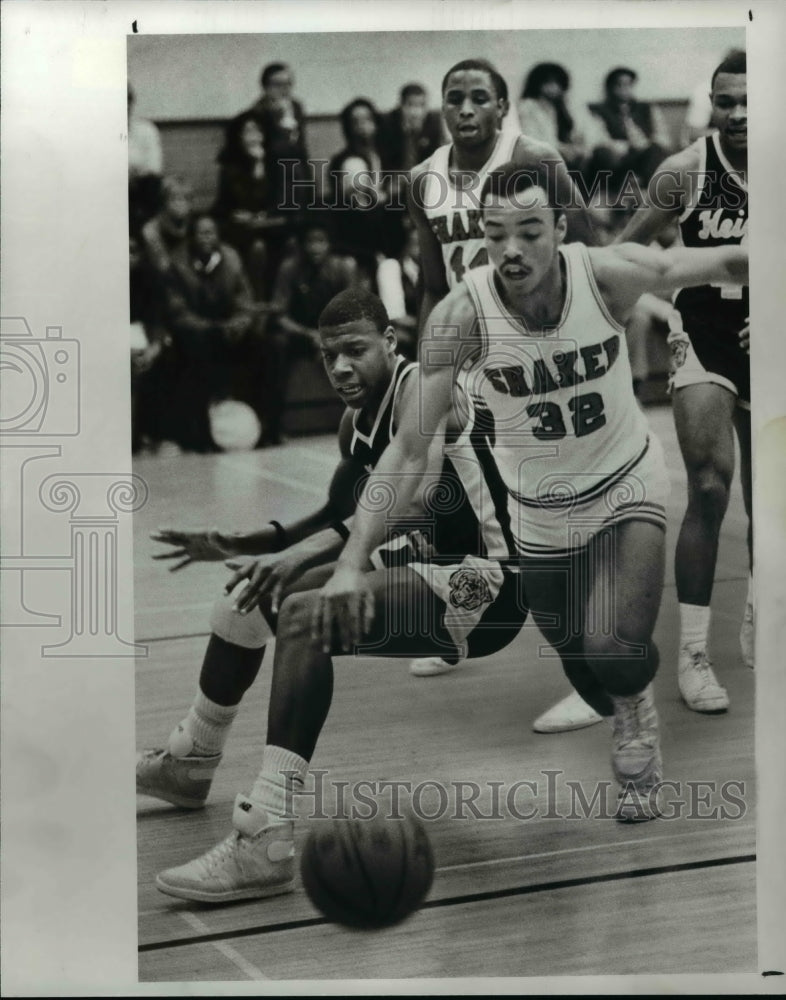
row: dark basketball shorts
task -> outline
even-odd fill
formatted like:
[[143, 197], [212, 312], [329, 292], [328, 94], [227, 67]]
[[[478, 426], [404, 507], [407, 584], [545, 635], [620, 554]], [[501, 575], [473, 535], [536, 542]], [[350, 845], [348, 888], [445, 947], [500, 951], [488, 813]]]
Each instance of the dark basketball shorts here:
[[676, 389], [703, 383], [711, 383], [723, 386], [735, 395], [740, 406], [750, 410], [750, 357], [746, 350], [739, 345], [738, 330], [724, 330], [689, 314], [681, 318], [681, 323], [676, 325], [680, 314], [676, 313], [669, 339], [672, 356], [671, 388]]
[[497, 559], [478, 556], [419, 558], [407, 535], [401, 534], [379, 547], [372, 555], [372, 564], [377, 568], [390, 568], [394, 566], [406, 566], [422, 578], [444, 607], [442, 625], [456, 647], [456, 655], [441, 654], [446, 661], [486, 656], [502, 649], [514, 639], [526, 621], [528, 610], [521, 576], [514, 567], [503, 566]]

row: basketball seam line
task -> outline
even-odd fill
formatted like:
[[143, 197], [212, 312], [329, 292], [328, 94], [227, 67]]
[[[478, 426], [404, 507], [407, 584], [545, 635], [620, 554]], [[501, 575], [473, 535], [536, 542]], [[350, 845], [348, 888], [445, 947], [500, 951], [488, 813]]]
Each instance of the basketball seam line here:
[[380, 901], [377, 892], [367, 868], [363, 861], [358, 838], [358, 827], [354, 824], [349, 824], [347, 828], [349, 832], [350, 839], [354, 853], [357, 866], [365, 883], [370, 897], [372, 913], [378, 914]]
[[[562, 880], [454, 896], [424, 902], [420, 909], [425, 909], [479, 902], [494, 899], [542, 892], [635, 878], [755, 862], [756, 854], [748, 854], [721, 858], [612, 873]], [[139, 946], [138, 953], [147, 952], [187, 946], [234, 938], [255, 936], [330, 924], [328, 920], [322, 917], [298, 919], [248, 928], [217, 932], [203, 935], [150, 942]]]
[[[318, 866], [315, 862], [313, 857], [309, 857], [309, 877], [313, 879], [315, 883], [319, 885], [324, 894], [330, 896], [332, 895], [341, 907], [348, 911], [352, 912], [353, 902], [351, 899], [340, 894], [334, 885], [326, 881]], [[307, 918], [316, 921], [316, 923], [330, 923], [323, 917], [321, 918]], [[316, 854], [316, 847], [313, 847], [311, 853]], [[350, 860], [348, 859], [345, 854], [345, 860]]]

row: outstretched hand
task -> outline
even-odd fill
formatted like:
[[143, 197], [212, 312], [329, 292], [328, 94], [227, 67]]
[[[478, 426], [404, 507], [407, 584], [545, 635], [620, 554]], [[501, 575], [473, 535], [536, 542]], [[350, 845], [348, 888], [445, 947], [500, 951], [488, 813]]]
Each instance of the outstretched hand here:
[[369, 631], [374, 619], [375, 607], [374, 596], [365, 573], [357, 569], [339, 566], [319, 594], [312, 621], [312, 637], [315, 642], [320, 642], [324, 651], [329, 653], [332, 647], [334, 631], [339, 634], [342, 652], [351, 652], [362, 640]]
[[216, 530], [196, 531], [182, 531], [170, 528], [161, 528], [150, 534], [150, 539], [175, 547], [167, 551], [154, 554], [152, 558], [156, 560], [181, 560], [168, 568], [172, 573], [194, 562], [223, 560], [237, 552], [234, 536], [224, 534]]

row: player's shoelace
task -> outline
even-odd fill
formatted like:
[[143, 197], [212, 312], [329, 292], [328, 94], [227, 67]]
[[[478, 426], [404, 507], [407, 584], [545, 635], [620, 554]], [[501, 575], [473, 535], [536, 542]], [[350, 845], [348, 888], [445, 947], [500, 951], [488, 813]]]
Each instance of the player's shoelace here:
[[711, 687], [720, 687], [719, 683], [714, 675], [712, 662], [709, 657], [706, 650], [702, 649], [690, 653], [691, 659], [691, 669], [695, 670], [699, 675], [702, 688]]
[[633, 702], [626, 700], [616, 703], [615, 710], [615, 734], [618, 747], [623, 748], [640, 741], [640, 735], [638, 713], [638, 701]]
[[238, 832], [233, 830], [227, 837], [199, 859], [197, 863], [202, 869], [205, 875], [209, 875], [217, 868], [225, 862], [232, 854], [239, 836]]

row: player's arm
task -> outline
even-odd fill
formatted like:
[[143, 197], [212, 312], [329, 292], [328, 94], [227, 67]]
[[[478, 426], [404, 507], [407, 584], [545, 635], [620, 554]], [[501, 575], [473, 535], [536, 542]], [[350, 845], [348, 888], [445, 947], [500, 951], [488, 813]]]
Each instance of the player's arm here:
[[[170, 569], [177, 570], [193, 562], [204, 561], [217, 561], [246, 556], [264, 556], [281, 553], [284, 549], [291, 555], [292, 547], [310, 542], [308, 550], [311, 554], [326, 553], [329, 561], [341, 548], [345, 536], [340, 524], [353, 513], [360, 482], [365, 473], [364, 468], [352, 459], [349, 448], [352, 432], [352, 413], [347, 409], [342, 418], [338, 435], [341, 458], [334, 472], [324, 504], [309, 515], [288, 523], [271, 522], [260, 529], [249, 532], [225, 533], [215, 529], [204, 531], [190, 531], [171, 528], [161, 528], [150, 536], [154, 540], [174, 547], [152, 557], [157, 560], [178, 560]], [[244, 572], [232, 585], [231, 589], [249, 574]], [[246, 563], [240, 570], [248, 568]]]
[[[475, 316], [468, 290], [460, 285], [434, 311], [429, 320], [429, 331], [437, 327], [451, 335], [439, 338], [439, 358], [429, 357], [428, 340], [423, 346], [419, 379], [410, 378], [402, 408], [401, 424], [368, 480], [357, 508], [351, 533], [333, 576], [321, 592], [313, 623], [314, 636], [326, 650], [331, 647], [334, 624], [338, 627], [344, 649], [351, 649], [370, 628], [374, 612], [373, 597], [364, 578], [371, 552], [384, 540], [387, 526], [401, 514], [406, 513], [416, 499], [429, 464], [429, 446], [434, 436], [442, 433], [453, 408], [455, 375], [466, 351], [473, 347]], [[391, 498], [392, 503], [379, 504], [380, 499]]]
[[423, 282], [423, 298], [420, 310], [421, 329], [436, 306], [447, 294], [449, 289], [444, 264], [441, 247], [437, 238], [430, 228], [423, 209], [423, 201], [426, 178], [425, 168], [419, 171], [416, 167], [411, 173], [409, 182], [406, 186], [407, 204], [410, 218], [417, 232], [420, 250], [420, 263]]
[[290, 581], [316, 566], [334, 562], [341, 551], [349, 532], [347, 522], [352, 517], [366, 472], [363, 466], [351, 456], [352, 412], [346, 410], [338, 433], [342, 456], [331, 481], [326, 502], [319, 510], [291, 524], [275, 527], [279, 544], [286, 547], [275, 556], [257, 556], [253, 558], [228, 560], [227, 567], [236, 571], [226, 584], [225, 592], [230, 593], [245, 579], [249, 584], [239, 594], [235, 608], [242, 613], [248, 612], [269, 592], [272, 597], [272, 610], [276, 613], [281, 594]]
[[[359, 487], [366, 474], [361, 464], [352, 458], [349, 449], [352, 433], [352, 410], [347, 410], [342, 417], [338, 435], [341, 458], [331, 478], [325, 503], [312, 513], [298, 520], [283, 524], [285, 549], [308, 539], [316, 533], [332, 527], [352, 515], [360, 491]], [[259, 549], [254, 546], [267, 540], [269, 534], [265, 531], [244, 536], [245, 551], [250, 554], [273, 551], [268, 548]]]
[[633, 306], [641, 295], [648, 292], [658, 295], [668, 294], [681, 288], [710, 284], [727, 284], [742, 285], [748, 283], [748, 248], [733, 245], [708, 248], [694, 248], [674, 247], [666, 250], [629, 243], [605, 248], [595, 248], [590, 251], [590, 258], [599, 289], [612, 315], [621, 323], [625, 323]]
[[591, 247], [598, 243], [584, 199], [571, 177], [564, 160], [557, 149], [547, 143], [533, 140], [523, 135], [518, 139], [513, 152], [513, 158], [516, 164], [539, 173], [545, 173], [549, 189], [553, 189], [555, 201], [565, 209], [568, 226], [567, 242], [581, 242]]
[[690, 192], [689, 184], [691, 173], [698, 171], [699, 161], [697, 151], [688, 149], [665, 159], [650, 181], [645, 205], [636, 210], [620, 234], [614, 240], [615, 244], [629, 243], [650, 244], [662, 230], [672, 222], [682, 211]]

